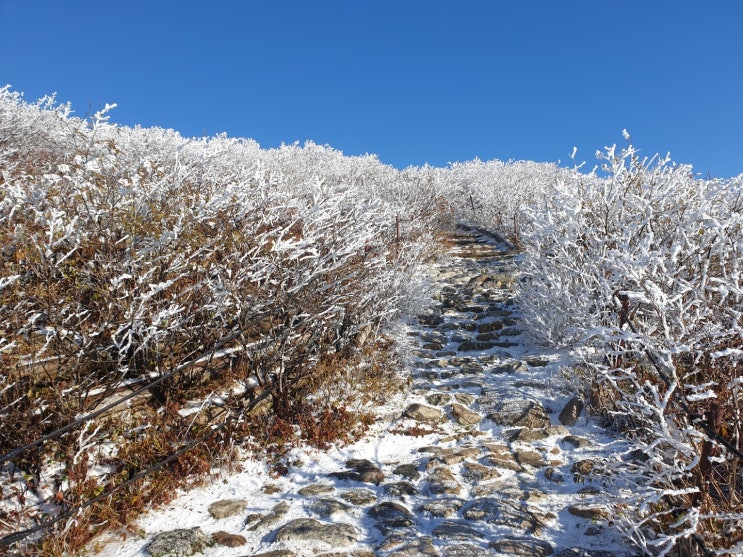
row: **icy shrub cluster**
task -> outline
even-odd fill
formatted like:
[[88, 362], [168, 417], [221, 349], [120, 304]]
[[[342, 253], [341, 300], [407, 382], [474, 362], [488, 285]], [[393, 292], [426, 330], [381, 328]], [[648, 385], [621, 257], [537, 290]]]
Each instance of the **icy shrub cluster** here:
[[[11, 479], [20, 470], [41, 499], [55, 497], [69, 507], [96, 493], [97, 485], [114, 485], [179, 447], [177, 442], [195, 438], [202, 429], [229, 420], [221, 435], [262, 437], [245, 416], [259, 401], [268, 404], [270, 417], [260, 423], [284, 436], [298, 421], [319, 433], [321, 419], [335, 419], [341, 435], [356, 422], [340, 396], [318, 397], [315, 393], [342, 379], [360, 387], [364, 373], [393, 374], [374, 367], [373, 343], [383, 342], [380, 332], [404, 307], [420, 261], [434, 250], [433, 237], [449, 219], [433, 209], [442, 191], [411, 189], [408, 178], [372, 157], [346, 157], [332, 149], [311, 144], [262, 151], [254, 141], [224, 138], [187, 139], [170, 130], [116, 127], [108, 122], [108, 107], [88, 121], [70, 116], [69, 107], [56, 105], [52, 97], [30, 105], [7, 87], [0, 90], [0, 420], [0, 456], [112, 401], [111, 396], [124, 385], [133, 388], [167, 376], [147, 393], [147, 404], [121, 406], [106, 427], [79, 426], [80, 434], [64, 434], [14, 457], [4, 469]], [[44, 474], [51, 455], [63, 465], [57, 483]], [[105, 462], [108, 471], [90, 485], [87, 461], [91, 466]], [[193, 401], [203, 401], [197, 416], [188, 410]], [[318, 444], [332, 440], [333, 431], [323, 431]], [[219, 446], [226, 447], [236, 439], [224, 437]], [[151, 453], [135, 455], [134, 445]]]
[[[601, 153], [606, 177], [574, 174], [544, 189], [541, 201], [523, 209], [521, 237], [525, 247], [521, 299], [527, 319], [539, 335], [554, 343], [579, 348], [587, 355], [587, 394], [593, 397], [593, 406], [642, 446], [641, 454], [619, 455], [607, 465], [607, 474], [624, 488], [625, 498], [617, 504], [616, 516], [628, 535], [649, 554], [665, 554], [682, 540], [695, 536], [711, 547], [729, 547], [741, 541], [741, 461], [729, 448], [741, 450], [743, 431], [743, 313], [743, 177], [728, 181], [695, 179], [689, 167], [674, 164], [668, 159], [641, 159], [631, 145], [617, 154], [614, 146]], [[730, 445], [710, 439], [710, 429]]]

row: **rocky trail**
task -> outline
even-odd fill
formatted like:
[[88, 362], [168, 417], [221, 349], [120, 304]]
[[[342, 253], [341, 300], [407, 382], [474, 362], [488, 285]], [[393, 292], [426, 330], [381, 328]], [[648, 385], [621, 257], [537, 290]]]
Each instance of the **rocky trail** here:
[[102, 555], [163, 557], [176, 555], [292, 557], [297, 556], [514, 556], [628, 556], [638, 554], [615, 530], [607, 507], [615, 492], [590, 473], [601, 455], [626, 448], [622, 442], [585, 417], [581, 401], [568, 391], [561, 369], [569, 365], [569, 353], [543, 346], [525, 332], [512, 289], [518, 278], [513, 253], [502, 243], [470, 228], [455, 235], [450, 256], [430, 267], [437, 289], [429, 308], [410, 326], [410, 340], [417, 345], [410, 358], [412, 385], [405, 397], [390, 403], [389, 417], [380, 421], [366, 438], [352, 445], [324, 452], [307, 449], [293, 453], [294, 464], [285, 477], [273, 478], [261, 462], [246, 462], [242, 472], [226, 475], [210, 485], [180, 495], [172, 504], [141, 517], [142, 536], [113, 534], [90, 549]]

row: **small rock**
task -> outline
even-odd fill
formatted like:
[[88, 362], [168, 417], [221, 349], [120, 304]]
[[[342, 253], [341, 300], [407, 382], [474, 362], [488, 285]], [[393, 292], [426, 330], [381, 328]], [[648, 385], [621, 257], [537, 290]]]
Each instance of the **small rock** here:
[[528, 372], [528, 367], [523, 361], [515, 360], [495, 367], [490, 370], [492, 374], [510, 374], [523, 373]]
[[294, 552], [287, 550], [272, 550], [274, 551], [265, 552], [253, 555], [253, 557], [298, 557]]
[[281, 520], [285, 514], [290, 510], [290, 504], [284, 501], [274, 506], [271, 512], [264, 514], [252, 514], [247, 517], [245, 521], [246, 529], [252, 531], [267, 528], [272, 526]]
[[188, 529], [178, 529], [161, 533], [154, 536], [152, 540], [147, 547], [147, 551], [151, 557], [187, 557], [203, 551], [207, 547], [212, 544], [211, 538], [205, 534], [199, 527]]
[[489, 545], [501, 553], [505, 553], [510, 555], [528, 557], [547, 557], [553, 554], [554, 550], [550, 544], [544, 541], [532, 538], [505, 538], [490, 543]]
[[[386, 540], [390, 545], [394, 543], [397, 547], [396, 550], [388, 554], [388, 557], [440, 557], [439, 553], [433, 544], [431, 538], [427, 537], [411, 538], [413, 539], [395, 536], [392, 540]], [[383, 547], [379, 549], [385, 549]]]
[[562, 473], [554, 467], [550, 466], [545, 471], [545, 476], [549, 481], [553, 483], [560, 484], [564, 482], [564, 478]]
[[420, 422], [431, 423], [437, 423], [441, 421], [444, 416], [444, 412], [440, 409], [416, 403], [409, 406], [404, 412], [404, 416]]
[[496, 346], [496, 343], [492, 342], [488, 342], [466, 341], [467, 342], [462, 342], [458, 348], [458, 352], [464, 352], [483, 351], [488, 350]]
[[468, 406], [472, 405], [475, 401], [475, 396], [465, 393], [457, 393], [453, 396], [457, 402], [463, 405]]
[[465, 502], [461, 499], [455, 498], [445, 498], [443, 499], [435, 499], [421, 505], [418, 510], [432, 515], [436, 517], [450, 517], [456, 515]]
[[517, 449], [515, 452], [515, 458], [517, 462], [523, 465], [528, 465], [537, 468], [546, 466], [546, 463], [545, 463], [541, 453], [535, 451], [529, 450], [525, 450]]
[[332, 485], [326, 484], [313, 484], [307, 486], [303, 488], [298, 491], [299, 494], [308, 497], [315, 496], [330, 493], [336, 489]]
[[387, 501], [379, 504], [369, 510], [369, 514], [376, 522], [376, 527], [385, 535], [391, 531], [396, 529], [410, 527], [414, 522], [414, 515], [405, 507], [397, 503]]
[[377, 501], [377, 497], [375, 493], [367, 489], [357, 489], [346, 491], [340, 494], [340, 497], [351, 504], [359, 506], [365, 506]]
[[593, 444], [591, 441], [585, 438], [572, 435], [569, 435], [564, 437], [561, 441], [569, 444], [577, 448], [591, 447]]
[[584, 402], [577, 397], [572, 397], [559, 414], [559, 421], [566, 426], [574, 426], [577, 422], [578, 418], [583, 410]]
[[218, 544], [224, 546], [233, 548], [241, 546], [246, 544], [247, 542], [246, 538], [240, 535], [232, 534], [223, 531], [219, 531], [212, 534], [212, 539]]
[[314, 519], [306, 518], [299, 518], [291, 521], [279, 529], [276, 534], [275, 539], [278, 542], [303, 541], [311, 540], [324, 542], [332, 546], [339, 547], [345, 547], [356, 543], [359, 535], [358, 531], [351, 525], [339, 523], [329, 524], [324, 524]]
[[462, 474], [464, 478], [471, 482], [486, 482], [500, 477], [501, 475], [499, 471], [495, 468], [482, 465], [483, 464], [468, 462], [464, 462], [462, 466], [463, 467]]
[[451, 395], [443, 393], [434, 393], [426, 396], [426, 401], [430, 404], [436, 406], [443, 406], [447, 404], [451, 399]]
[[393, 471], [394, 474], [400, 475], [414, 481], [420, 478], [420, 473], [418, 470], [418, 465], [414, 464], [403, 464], [396, 467]]
[[591, 520], [606, 520], [610, 515], [608, 511], [603, 508], [585, 505], [575, 504], [569, 506], [567, 509], [570, 514], [583, 518]]
[[336, 500], [323, 498], [312, 503], [311, 508], [312, 512], [313, 512], [322, 518], [329, 518], [341, 513], [346, 513], [352, 510], [352, 507], [346, 504]]
[[444, 548], [444, 557], [495, 557], [496, 554], [488, 549], [472, 544], [456, 544], [452, 545], [449, 545]]
[[585, 459], [574, 463], [571, 470], [574, 476], [574, 481], [577, 483], [582, 482], [587, 475], [591, 473], [595, 466], [595, 462], [590, 459]]
[[228, 500], [223, 500], [212, 503], [208, 508], [208, 511], [214, 519], [221, 519], [243, 513], [248, 503], [246, 500], [238, 499], [230, 499]]
[[409, 482], [404, 481], [402, 482], [397, 482], [385, 484], [383, 488], [385, 494], [392, 497], [403, 497], [406, 495], [412, 496], [417, 494], [418, 490]]
[[332, 473], [329, 476], [339, 479], [356, 481], [366, 483], [372, 483], [377, 485], [384, 480], [384, 474], [380, 469], [368, 460], [364, 459], [351, 459], [345, 463], [351, 470]]
[[435, 528], [432, 533], [434, 537], [443, 539], [463, 541], [469, 541], [485, 538], [484, 534], [470, 526], [467, 522], [447, 520]]
[[430, 493], [438, 495], [446, 494], [451, 495], [457, 495], [461, 492], [462, 488], [456, 481], [451, 471], [448, 468], [440, 467], [434, 470], [429, 476], [429, 482], [428, 489]]
[[477, 413], [460, 404], [454, 403], [452, 406], [452, 415], [457, 423], [464, 426], [480, 424], [481, 416]]

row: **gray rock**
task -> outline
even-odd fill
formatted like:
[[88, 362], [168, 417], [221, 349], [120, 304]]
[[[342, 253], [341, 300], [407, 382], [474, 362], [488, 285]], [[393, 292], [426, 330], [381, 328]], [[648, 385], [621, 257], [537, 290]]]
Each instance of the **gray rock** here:
[[542, 518], [536, 512], [521, 504], [516, 504], [508, 500], [503, 500], [493, 497], [482, 497], [472, 501], [465, 506], [462, 511], [463, 517], [469, 520], [481, 520], [496, 525], [517, 528], [527, 534], [540, 535], [544, 526]]
[[339, 479], [356, 481], [364, 483], [372, 483], [377, 485], [384, 480], [384, 475], [382, 471], [370, 461], [365, 459], [351, 459], [345, 463], [351, 469], [344, 471], [332, 473], [329, 476]]
[[462, 465], [462, 474], [465, 479], [471, 482], [486, 482], [500, 477], [501, 475], [497, 468], [485, 466], [479, 463], [465, 462]]
[[298, 557], [294, 552], [287, 550], [275, 550], [256, 554], [254, 554], [253, 557]]
[[199, 527], [188, 529], [178, 529], [161, 533], [154, 536], [146, 550], [151, 557], [187, 557], [201, 552], [213, 543], [212, 539], [203, 532]]
[[351, 506], [345, 503], [343, 503], [334, 499], [323, 498], [313, 502], [310, 507], [311, 511], [322, 518], [330, 518], [338, 514], [346, 513], [352, 510]]
[[447, 518], [456, 515], [458, 511], [463, 507], [464, 500], [457, 498], [444, 498], [440, 499], [433, 499], [419, 506], [417, 511], [427, 513], [433, 516]]
[[368, 511], [370, 516], [375, 520], [377, 528], [385, 535], [392, 531], [397, 529], [410, 527], [414, 522], [414, 515], [405, 507], [397, 503], [387, 501], [379, 504], [373, 507]]
[[566, 426], [574, 426], [577, 422], [578, 418], [583, 410], [584, 402], [577, 397], [572, 397], [559, 414], [559, 421]]
[[479, 424], [482, 418], [477, 412], [472, 411], [460, 404], [455, 403], [451, 405], [453, 419], [459, 424], [465, 426]]
[[365, 506], [373, 503], [377, 501], [377, 496], [373, 491], [366, 489], [355, 489], [346, 491], [340, 494], [340, 497], [351, 504], [359, 506]]
[[593, 446], [593, 442], [585, 438], [572, 435], [568, 435], [561, 440], [562, 442], [567, 443], [577, 448], [582, 448], [589, 447]]
[[448, 545], [444, 550], [443, 557], [495, 557], [496, 553], [486, 548], [472, 544], [457, 544], [453, 545]]
[[221, 500], [213, 503], [208, 507], [208, 511], [214, 519], [221, 519], [243, 513], [248, 503], [246, 500], [238, 499], [230, 499], [228, 500]]
[[510, 555], [528, 557], [548, 557], [554, 553], [552, 546], [548, 543], [544, 541], [532, 538], [505, 538], [490, 543], [489, 545], [501, 553], [505, 553]]
[[522, 399], [494, 399], [490, 396], [486, 397], [481, 397], [479, 401], [480, 406], [485, 408], [487, 413], [487, 417], [499, 425], [515, 427], [526, 427], [534, 429], [548, 427], [551, 425], [551, 421], [546, 411], [539, 402]]
[[352, 545], [356, 543], [359, 535], [358, 531], [351, 525], [339, 523], [329, 524], [322, 523], [314, 519], [306, 518], [299, 518], [291, 521], [278, 530], [275, 537], [275, 541], [279, 542], [302, 541], [321, 541], [335, 547], [344, 547]]
[[545, 471], [545, 476], [550, 482], [558, 484], [562, 484], [564, 481], [564, 476], [560, 471], [555, 468], [550, 466]]
[[395, 482], [386, 484], [382, 487], [385, 494], [391, 497], [399, 497], [401, 498], [407, 495], [410, 496], [416, 495], [419, 491], [409, 482], [404, 481], [400, 482]]
[[593, 549], [573, 548], [568, 548], [560, 551], [555, 557], [618, 557], [625, 554], [617, 554], [616, 552]]
[[483, 351], [488, 350], [496, 346], [497, 343], [491, 342], [466, 341], [461, 343], [457, 350], [460, 352], [468, 352]]
[[398, 534], [393, 534], [383, 545], [380, 549], [385, 549], [385, 545], [393, 545], [397, 547], [394, 551], [388, 554], [388, 557], [440, 557], [440, 554], [433, 544], [431, 537], [412, 537], [402, 536]]
[[460, 494], [462, 487], [456, 480], [452, 472], [448, 468], [440, 467], [434, 470], [429, 476], [428, 491], [435, 495], [456, 495]]
[[431, 423], [438, 423], [444, 418], [444, 412], [440, 409], [416, 403], [409, 405], [405, 411], [404, 416], [420, 422]]
[[426, 396], [426, 401], [430, 404], [436, 406], [443, 406], [449, 403], [451, 399], [451, 395], [446, 393], [434, 393]]
[[535, 429], [524, 427], [514, 432], [509, 434], [509, 440], [512, 441], [531, 442], [546, 439], [555, 435], [565, 435], [567, 431], [566, 427], [559, 425], [561, 426], [551, 426], [544, 428]]
[[263, 529], [271, 527], [281, 520], [285, 514], [290, 510], [290, 504], [285, 501], [274, 506], [271, 512], [263, 514], [258, 513], [249, 515], [246, 519], [245, 522], [246, 529], [252, 531]]
[[528, 366], [523, 362], [518, 360], [514, 360], [495, 367], [490, 370], [492, 374], [507, 374], [524, 373], [528, 371]]
[[421, 474], [418, 470], [418, 465], [414, 464], [403, 464], [396, 467], [393, 471], [394, 474], [400, 475], [405, 477], [412, 481], [419, 479]]
[[435, 528], [432, 533], [434, 537], [448, 540], [469, 541], [483, 539], [485, 535], [471, 526], [466, 521], [459, 521], [447, 520]]
[[606, 520], [610, 515], [609, 511], [604, 508], [595, 506], [580, 504], [569, 505], [567, 509], [569, 513], [575, 516], [591, 520], [600, 521]]
[[326, 484], [313, 484], [307, 486], [303, 488], [298, 491], [299, 494], [304, 496], [309, 497], [326, 494], [333, 492], [335, 489], [332, 485]]

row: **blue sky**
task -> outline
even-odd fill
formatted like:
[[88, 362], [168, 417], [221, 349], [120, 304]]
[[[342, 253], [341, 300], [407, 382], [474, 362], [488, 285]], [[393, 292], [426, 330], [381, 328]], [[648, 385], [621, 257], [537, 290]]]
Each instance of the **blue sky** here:
[[0, 0], [0, 84], [9, 84], [29, 101], [53, 92], [82, 117], [109, 103], [119, 103], [110, 118], [118, 124], [169, 127], [191, 137], [226, 132], [229, 136], [253, 138], [266, 148], [306, 140], [327, 144], [349, 155], [371, 153], [399, 168], [427, 163], [437, 166], [476, 158], [568, 162], [573, 146], [578, 146], [577, 159], [595, 165], [594, 151], [612, 143], [623, 144], [622, 129], [627, 128], [635, 145], [647, 155], [670, 152], [675, 162], [692, 164], [701, 176], [729, 177], [743, 173], [743, 4], [740, 0], [690, 1], [515, 0], [511, 1], [359, 0], [166, 1], [162, 0]]

